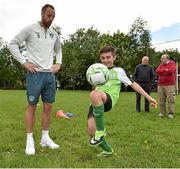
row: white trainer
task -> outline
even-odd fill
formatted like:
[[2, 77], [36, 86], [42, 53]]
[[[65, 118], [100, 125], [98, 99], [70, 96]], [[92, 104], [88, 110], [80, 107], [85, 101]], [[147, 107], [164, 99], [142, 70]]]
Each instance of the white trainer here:
[[49, 137], [45, 138], [47, 139], [41, 139], [40, 145], [43, 147], [49, 147], [51, 149], [55, 149], [59, 148], [59, 145], [53, 142], [53, 140]]
[[168, 117], [171, 119], [173, 119], [174, 115], [172, 114], [168, 114]]
[[164, 114], [163, 113], [159, 113], [159, 117], [164, 117]]
[[29, 138], [31, 139], [27, 139], [26, 144], [25, 154], [28, 155], [34, 155], [35, 153], [35, 149], [34, 142], [33, 138]]

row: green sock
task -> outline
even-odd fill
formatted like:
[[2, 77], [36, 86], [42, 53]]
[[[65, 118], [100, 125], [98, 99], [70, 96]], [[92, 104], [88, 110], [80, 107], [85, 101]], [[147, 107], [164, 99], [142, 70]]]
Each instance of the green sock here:
[[93, 107], [93, 112], [95, 119], [96, 123], [96, 127], [98, 131], [104, 131], [105, 130], [104, 123], [104, 105], [101, 105], [97, 107]]
[[108, 144], [104, 138], [103, 137], [103, 141], [99, 144], [99, 148], [100, 146], [104, 151], [111, 152], [112, 152], [112, 147]]

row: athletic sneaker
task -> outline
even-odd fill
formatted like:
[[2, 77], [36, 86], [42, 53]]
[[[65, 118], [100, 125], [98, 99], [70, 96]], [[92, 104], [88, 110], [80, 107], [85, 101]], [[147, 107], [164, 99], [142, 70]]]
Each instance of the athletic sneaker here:
[[159, 113], [159, 117], [163, 117], [165, 115], [163, 113]]
[[49, 147], [51, 149], [55, 149], [59, 148], [59, 145], [53, 142], [53, 140], [49, 137], [45, 138], [47, 139], [41, 139], [40, 145], [43, 147]]
[[172, 113], [168, 113], [168, 116], [171, 120], [174, 116], [174, 114]]
[[111, 152], [105, 151], [103, 151], [99, 154], [96, 155], [102, 157], [107, 157], [113, 155], [113, 148]]
[[29, 138], [28, 140], [27, 138], [26, 145], [25, 154], [28, 155], [34, 155], [35, 153], [34, 141], [33, 138]]
[[103, 137], [106, 135], [105, 131], [100, 131], [96, 130], [95, 136], [93, 136], [90, 142], [90, 145], [93, 146], [98, 145], [103, 141]]

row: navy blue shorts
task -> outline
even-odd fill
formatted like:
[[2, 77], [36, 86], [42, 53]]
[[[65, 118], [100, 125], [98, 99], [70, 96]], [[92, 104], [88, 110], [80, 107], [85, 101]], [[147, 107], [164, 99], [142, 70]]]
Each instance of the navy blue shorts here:
[[37, 104], [39, 100], [39, 96], [41, 95], [41, 98], [43, 102], [49, 103], [53, 103], [55, 100], [55, 90], [56, 92], [55, 85], [55, 76], [53, 73], [49, 72], [39, 72], [35, 73], [27, 72], [26, 78], [27, 86], [27, 99], [29, 103], [30, 104], [35, 105]]

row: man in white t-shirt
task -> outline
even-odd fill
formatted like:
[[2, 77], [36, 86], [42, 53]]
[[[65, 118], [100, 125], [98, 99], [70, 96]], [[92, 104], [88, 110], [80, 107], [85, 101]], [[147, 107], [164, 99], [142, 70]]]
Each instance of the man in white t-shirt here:
[[[33, 136], [33, 129], [35, 122], [35, 113], [40, 94], [43, 102], [42, 123], [42, 135], [40, 143], [42, 147], [48, 147], [52, 149], [59, 148], [59, 145], [54, 143], [52, 139], [48, 135], [52, 105], [55, 100], [55, 76], [54, 74], [58, 72], [60, 68], [62, 60], [62, 53], [60, 41], [57, 33], [53, 31], [50, 27], [54, 19], [55, 15], [55, 10], [53, 6], [49, 4], [47, 4], [42, 7], [41, 14], [41, 21], [26, 27], [20, 31], [9, 44], [9, 48], [15, 59], [20, 62], [27, 71], [26, 80], [27, 78], [27, 96], [28, 104], [27, 109], [25, 113], [25, 120], [27, 136], [26, 147], [25, 152], [27, 155], [31, 155], [35, 154], [35, 148]], [[25, 42], [26, 47], [27, 51], [27, 56], [25, 57], [20, 53], [19, 47], [22, 42]], [[53, 58], [56, 53], [56, 62], [57, 63], [53, 64]]]

